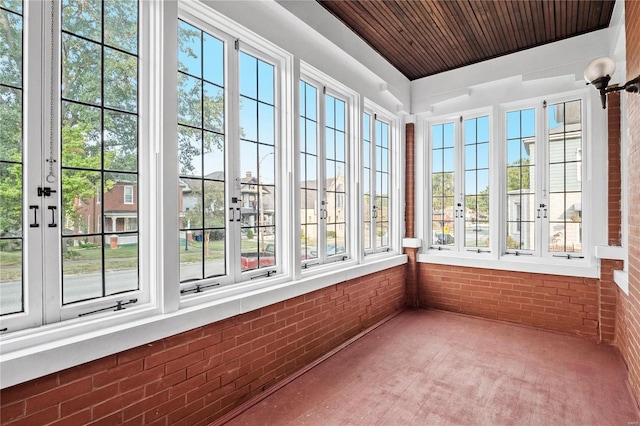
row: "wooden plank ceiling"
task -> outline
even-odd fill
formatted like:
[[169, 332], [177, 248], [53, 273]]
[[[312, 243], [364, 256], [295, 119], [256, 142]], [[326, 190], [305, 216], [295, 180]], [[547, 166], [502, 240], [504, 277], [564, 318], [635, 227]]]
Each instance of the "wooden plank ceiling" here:
[[421, 1], [399, 0], [317, 0], [317, 1], [368, 43], [408, 78], [413, 80], [526, 49], [608, 27], [616, 0], [497, 0], [427, 0]]

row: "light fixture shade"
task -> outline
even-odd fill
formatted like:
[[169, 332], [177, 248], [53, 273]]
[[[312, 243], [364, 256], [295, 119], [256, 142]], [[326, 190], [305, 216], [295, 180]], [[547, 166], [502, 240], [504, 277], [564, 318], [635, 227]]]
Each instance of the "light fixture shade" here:
[[597, 79], [606, 76], [612, 76], [615, 71], [615, 62], [611, 59], [607, 57], [601, 57], [593, 60], [587, 65], [584, 71], [584, 75], [585, 79], [588, 83], [591, 83]]

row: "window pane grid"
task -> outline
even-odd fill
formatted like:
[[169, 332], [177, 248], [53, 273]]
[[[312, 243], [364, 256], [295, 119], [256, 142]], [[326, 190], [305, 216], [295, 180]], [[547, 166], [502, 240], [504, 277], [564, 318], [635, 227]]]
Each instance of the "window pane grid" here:
[[464, 215], [465, 247], [489, 247], [489, 148], [489, 131], [488, 127], [489, 117], [485, 116], [464, 120], [465, 132], [465, 210]]
[[507, 221], [506, 248], [513, 250], [534, 250], [536, 230], [534, 210], [535, 210], [534, 188], [535, 168], [534, 164], [535, 152], [535, 109], [507, 112]]
[[180, 169], [179, 183], [180, 191], [179, 205], [180, 219], [179, 230], [180, 282], [198, 280], [226, 274], [225, 179], [224, 91], [224, 71], [223, 42], [186, 22], [179, 21], [178, 110], [178, 138]]
[[[138, 29], [138, 5], [136, 1], [111, 1], [87, 3], [87, 9], [80, 11], [76, 2], [62, 1], [61, 141], [62, 149], [61, 167], [62, 175], [62, 249], [63, 305], [138, 289], [137, 183], [138, 179], [138, 62], [137, 51]], [[124, 191], [126, 186], [132, 186], [131, 203], [125, 203]]]
[[432, 245], [454, 245], [455, 226], [454, 219], [454, 180], [455, 176], [454, 169], [454, 123], [445, 123], [431, 126], [432, 138], [432, 228], [433, 232]]
[[372, 235], [375, 230], [371, 227], [372, 215], [372, 209], [371, 190], [372, 186], [371, 177], [371, 166], [372, 162], [371, 158], [374, 154], [371, 150], [371, 116], [367, 113], [363, 113], [363, 128], [364, 132], [363, 137], [363, 180], [364, 206], [363, 211], [364, 215], [363, 219], [364, 225], [364, 250], [371, 249], [373, 240]]
[[376, 119], [376, 162], [377, 166], [376, 175], [376, 215], [375, 219], [376, 227], [376, 247], [381, 248], [387, 246], [389, 241], [388, 235], [389, 225], [389, 189], [390, 183], [389, 162], [390, 158], [389, 151], [389, 127], [387, 123]]
[[325, 177], [326, 199], [325, 211], [326, 233], [326, 254], [330, 256], [346, 252], [346, 203], [347, 197], [345, 177], [346, 169], [346, 129], [345, 125], [346, 119], [345, 102], [330, 95], [325, 95], [325, 132], [326, 136], [325, 143]]
[[582, 180], [581, 176], [582, 164], [581, 109], [580, 100], [549, 105], [549, 108], [549, 174], [549, 251], [554, 252], [571, 252], [578, 253], [582, 252]]
[[318, 257], [318, 184], [316, 170], [318, 160], [317, 133], [317, 88], [301, 80], [300, 85], [300, 95], [301, 155], [301, 179], [300, 188], [301, 210], [300, 214], [301, 230], [301, 259], [313, 259]]
[[275, 252], [276, 213], [275, 204], [276, 196], [275, 175], [275, 97], [274, 87], [275, 71], [274, 66], [244, 52], [240, 52], [240, 117], [241, 135], [240, 157], [242, 171], [245, 175], [241, 179], [241, 198], [242, 202], [241, 217], [241, 252], [244, 259], [252, 259], [243, 264], [242, 271], [271, 267], [276, 263]]
[[9, 4], [3, 3], [4, 7], [0, 7], [0, 21], [5, 23], [0, 29], [0, 61], [3, 67], [0, 76], [0, 266], [0, 285], [2, 289], [2, 297], [0, 297], [0, 316], [24, 311], [25, 302], [23, 280], [24, 255], [23, 250], [23, 162], [22, 146], [23, 112], [23, 29], [22, 2], [18, 1]]

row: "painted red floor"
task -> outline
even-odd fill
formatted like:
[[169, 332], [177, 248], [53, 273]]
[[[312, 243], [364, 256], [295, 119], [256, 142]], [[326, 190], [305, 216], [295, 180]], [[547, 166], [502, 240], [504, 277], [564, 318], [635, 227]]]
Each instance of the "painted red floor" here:
[[301, 376], [228, 423], [234, 425], [637, 425], [639, 421], [633, 401], [626, 388], [623, 367], [614, 348], [604, 344], [599, 345], [581, 338], [443, 312], [420, 310], [404, 312]]

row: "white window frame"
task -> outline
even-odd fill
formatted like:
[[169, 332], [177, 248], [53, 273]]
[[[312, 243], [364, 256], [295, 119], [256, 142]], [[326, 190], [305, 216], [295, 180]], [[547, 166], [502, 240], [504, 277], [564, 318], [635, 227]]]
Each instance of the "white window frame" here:
[[[494, 231], [491, 237], [491, 253], [479, 258], [464, 252], [451, 253], [451, 251], [429, 249], [430, 227], [429, 196], [426, 192], [422, 197], [424, 218], [420, 226], [424, 233], [424, 245], [417, 258], [420, 262], [525, 272], [540, 273], [598, 278], [599, 272], [593, 249], [594, 244], [606, 236], [604, 231], [595, 227], [595, 223], [604, 223], [607, 215], [594, 205], [602, 201], [606, 190], [603, 182], [595, 181], [592, 177], [606, 172], [606, 164], [599, 160], [606, 157], [606, 144], [595, 144], [590, 142], [600, 137], [606, 138], [605, 120], [600, 115], [599, 98], [584, 89], [580, 89], [538, 98], [496, 104], [490, 107], [492, 144], [490, 148], [490, 187], [494, 188], [490, 194], [491, 227]], [[583, 258], [566, 259], [553, 256], [553, 252], [542, 252], [534, 256], [517, 256], [506, 253], [506, 112], [540, 106], [545, 100], [549, 105], [577, 99], [582, 99], [582, 112], [583, 198]], [[462, 112], [434, 118], [426, 117], [418, 121], [417, 132], [425, 142], [424, 148], [419, 148], [416, 156], [421, 155], [430, 165], [430, 123], [461, 115], [467, 117], [469, 112]], [[546, 141], [538, 142], [540, 137], [546, 138], [546, 109], [541, 117], [536, 111], [536, 133], [537, 143], [546, 144], [540, 155], [547, 155]], [[430, 189], [429, 182], [430, 169], [421, 174], [425, 187]], [[537, 179], [536, 185], [542, 185], [541, 179]], [[538, 247], [545, 247], [546, 239]]]
[[[305, 275], [312, 274], [319, 269], [323, 269], [320, 265], [328, 265], [335, 262], [352, 263], [359, 260], [354, 251], [361, 234], [354, 224], [358, 223], [356, 218], [357, 204], [353, 202], [356, 184], [356, 157], [361, 145], [358, 129], [360, 124], [357, 113], [360, 100], [359, 94], [335, 80], [305, 63], [300, 64], [300, 79], [317, 89], [317, 133], [318, 151], [317, 178], [319, 182], [325, 182], [325, 130], [326, 122], [325, 115], [326, 109], [325, 94], [345, 102], [345, 153], [346, 167], [344, 171], [346, 198], [345, 203], [346, 239], [345, 252], [331, 255], [325, 253], [327, 245], [326, 238], [326, 222], [322, 217], [321, 210], [322, 202], [326, 200], [326, 195], [318, 184], [318, 204], [319, 208], [317, 258], [309, 259], [303, 259], [299, 256], [301, 267]], [[299, 207], [300, 205], [299, 194], [297, 194], [298, 200], [296, 204], [298, 214], [296, 220], [297, 228], [300, 229]], [[298, 82], [297, 99], [299, 103], [299, 84]], [[300, 149], [296, 149], [296, 154], [299, 158]]]
[[[433, 208], [431, 195], [425, 197], [426, 213], [427, 217], [425, 227], [428, 231], [424, 239], [426, 251], [441, 253], [444, 257], [447, 253], [460, 257], [470, 258], [485, 257], [491, 257], [491, 253], [495, 250], [495, 231], [489, 235], [489, 247], [477, 247], [466, 246], [465, 237], [465, 219], [464, 215], [466, 210], [465, 183], [465, 140], [464, 125], [466, 120], [488, 117], [489, 126], [489, 188], [494, 188], [494, 171], [496, 163], [493, 157], [496, 143], [494, 136], [494, 117], [491, 109], [484, 108], [465, 112], [459, 114], [440, 117], [428, 120], [425, 124], [425, 140], [428, 141], [426, 150], [425, 187], [430, 195], [433, 182], [431, 169], [433, 162], [433, 155], [432, 126], [453, 123], [454, 127], [454, 188], [453, 201], [454, 241], [453, 245], [433, 243], [433, 236], [437, 231], [433, 230], [432, 219]], [[492, 202], [495, 190], [491, 189], [489, 193], [489, 231], [495, 229], [495, 209]]]
[[[398, 214], [396, 206], [398, 202], [397, 192], [393, 181], [398, 179], [398, 170], [403, 170], [397, 166], [398, 154], [397, 119], [392, 116], [389, 112], [365, 98], [363, 114], [368, 114], [370, 117], [370, 127], [369, 131], [371, 147], [370, 165], [371, 173], [371, 186], [374, 188], [370, 203], [372, 212], [377, 194], [376, 179], [377, 163], [373, 162], [376, 158], [375, 154], [377, 137], [376, 130], [376, 120], [384, 122], [388, 127], [388, 164], [389, 170], [388, 195], [388, 226], [386, 239], [383, 236], [380, 247], [376, 244], [375, 229], [371, 230], [371, 247], [365, 249], [364, 242], [364, 226], [362, 230], [362, 246], [365, 256], [370, 257], [371, 255], [387, 253], [394, 251], [394, 246], [395, 240], [398, 230], [396, 224], [398, 221]], [[364, 212], [364, 189], [362, 189], [362, 196], [363, 214]], [[364, 158], [361, 169], [364, 181]], [[372, 228], [375, 221], [371, 215], [372, 221]]]

